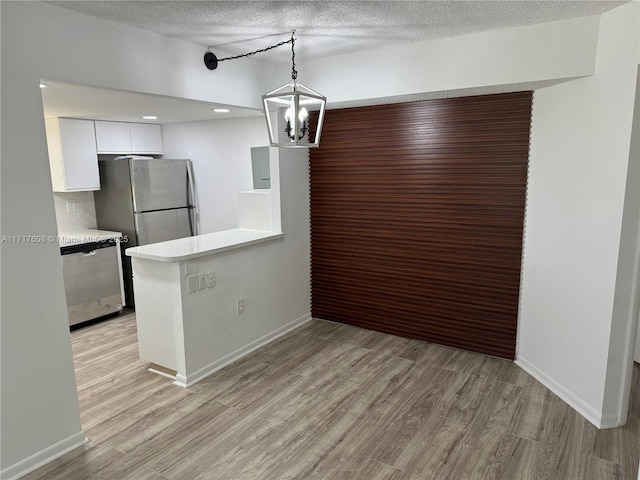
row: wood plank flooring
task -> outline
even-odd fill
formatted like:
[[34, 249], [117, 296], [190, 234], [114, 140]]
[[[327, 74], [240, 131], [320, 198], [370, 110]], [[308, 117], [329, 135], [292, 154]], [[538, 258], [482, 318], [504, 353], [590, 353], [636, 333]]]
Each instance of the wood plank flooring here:
[[138, 359], [134, 313], [125, 315], [71, 333], [83, 428], [90, 442], [24, 477], [28, 480], [279, 480], [283, 479], [344, 480], [528, 480], [636, 480], [640, 450], [640, 368], [634, 368], [634, 387], [628, 424], [621, 428], [599, 431], [512, 362], [329, 322], [314, 321], [233, 364], [186, 390], [172, 385], [171, 380], [146, 371], [147, 364]]

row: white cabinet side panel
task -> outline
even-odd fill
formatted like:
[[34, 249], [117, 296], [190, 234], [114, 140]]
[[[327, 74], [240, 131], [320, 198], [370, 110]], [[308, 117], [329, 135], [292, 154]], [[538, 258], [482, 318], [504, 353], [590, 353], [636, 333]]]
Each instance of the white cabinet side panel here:
[[49, 160], [53, 192], [65, 192], [64, 171], [64, 166], [62, 152], [62, 147], [60, 137], [60, 130], [59, 123], [57, 118], [47, 118], [45, 122]]
[[60, 133], [65, 169], [65, 185], [67, 190], [83, 190], [100, 187], [94, 128], [94, 122], [90, 120], [60, 119]]
[[179, 280], [179, 263], [158, 262], [136, 258], [132, 258], [132, 263], [139, 351], [140, 357], [142, 359], [173, 370], [178, 370], [178, 363], [176, 357], [176, 339], [181, 338], [174, 330], [174, 325], [180, 323], [175, 321], [182, 318]]

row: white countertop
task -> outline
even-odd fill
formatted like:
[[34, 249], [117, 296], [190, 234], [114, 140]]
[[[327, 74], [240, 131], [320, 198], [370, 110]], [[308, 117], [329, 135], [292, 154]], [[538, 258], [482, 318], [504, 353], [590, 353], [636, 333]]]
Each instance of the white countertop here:
[[79, 230], [59, 232], [58, 241], [60, 247], [86, 243], [97, 242], [123, 237], [121, 232], [93, 229], [79, 229]]
[[128, 256], [165, 262], [174, 262], [187, 260], [247, 246], [283, 237], [282, 233], [268, 231], [237, 228], [223, 231], [140, 246], [128, 248], [125, 252]]

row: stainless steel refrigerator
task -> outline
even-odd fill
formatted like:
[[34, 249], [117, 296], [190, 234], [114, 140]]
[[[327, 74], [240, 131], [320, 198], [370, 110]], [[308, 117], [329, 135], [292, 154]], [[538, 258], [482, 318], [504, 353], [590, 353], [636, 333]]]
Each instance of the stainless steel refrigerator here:
[[[186, 237], [198, 234], [198, 215], [193, 171], [191, 161], [186, 159], [161, 159], [128, 157], [123, 159], [108, 158], [99, 160], [99, 168], [101, 189], [94, 192], [97, 228], [122, 232], [125, 238], [121, 245], [123, 250], [129, 247], [143, 245]], [[122, 253], [126, 304], [134, 307], [133, 287], [130, 258]]]

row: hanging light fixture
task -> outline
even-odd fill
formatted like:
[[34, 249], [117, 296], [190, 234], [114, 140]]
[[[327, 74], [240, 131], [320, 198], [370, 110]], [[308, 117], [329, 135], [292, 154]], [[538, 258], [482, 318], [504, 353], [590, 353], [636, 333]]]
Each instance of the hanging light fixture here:
[[[317, 92], [298, 82], [295, 64], [295, 39], [292, 32], [291, 42], [292, 54], [292, 70], [290, 82], [267, 94], [262, 96], [264, 111], [269, 133], [271, 146], [282, 147], [318, 147], [325, 112], [326, 98]], [[309, 131], [309, 110], [318, 110], [318, 116], [314, 132]], [[277, 119], [276, 124], [283, 124], [286, 126], [279, 132], [274, 129], [274, 115]]]
[[[269, 47], [238, 56], [218, 59], [213, 52], [209, 51], [204, 55], [204, 62], [208, 69], [215, 70], [220, 62], [240, 58], [264, 52], [291, 42], [292, 56], [292, 62], [291, 81], [284, 85], [262, 96], [264, 110], [271, 146], [289, 148], [309, 148], [318, 147], [325, 113], [326, 97], [298, 82], [295, 64], [295, 40], [293, 31], [290, 39]], [[318, 115], [315, 127], [311, 132], [309, 115], [309, 111], [317, 111]], [[284, 128], [273, 127], [284, 124]]]

